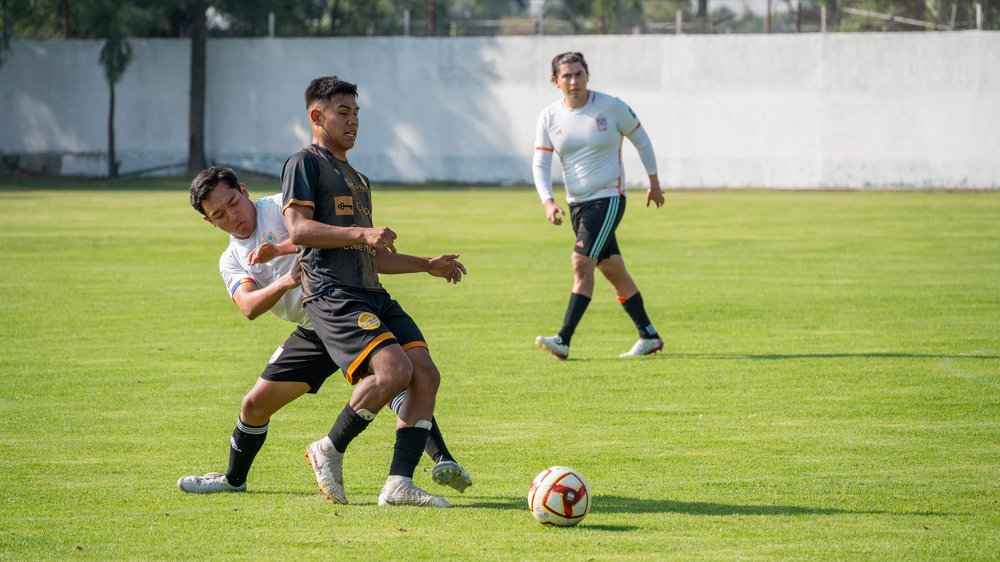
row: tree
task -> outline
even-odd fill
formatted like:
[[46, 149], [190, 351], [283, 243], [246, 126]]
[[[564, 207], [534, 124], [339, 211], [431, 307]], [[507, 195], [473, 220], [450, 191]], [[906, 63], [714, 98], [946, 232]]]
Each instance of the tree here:
[[100, 52], [99, 60], [102, 66], [109, 89], [109, 99], [107, 128], [108, 136], [108, 178], [118, 177], [118, 165], [115, 147], [115, 88], [124, 75], [133, 56], [133, 51], [127, 39], [128, 32], [134, 22], [140, 18], [140, 13], [135, 6], [113, 0], [94, 0], [84, 5], [81, 19], [85, 27], [96, 38], [104, 39], [104, 44]]
[[11, 39], [22, 36], [41, 39], [50, 39], [59, 37], [70, 38], [74, 32], [70, 24], [69, 11], [62, 6], [64, 0], [0, 0], [0, 69], [9, 55]]
[[207, 167], [204, 145], [204, 133], [206, 86], [206, 48], [207, 40], [206, 17], [206, 4], [204, 0], [193, 0], [191, 4], [191, 16], [192, 20], [191, 31], [190, 93], [189, 98], [189, 139], [188, 170], [189, 174], [196, 174]]
[[[206, 88], [207, 12], [210, 0], [160, 0], [156, 5], [155, 11], [150, 11], [148, 15], [156, 17], [156, 22], [150, 21], [146, 27], [146, 34], [176, 37], [189, 36], [191, 41], [191, 55], [189, 67], [189, 119], [187, 172], [194, 174], [206, 168], [204, 122], [205, 124]], [[224, 5], [224, 1], [214, 3]]]

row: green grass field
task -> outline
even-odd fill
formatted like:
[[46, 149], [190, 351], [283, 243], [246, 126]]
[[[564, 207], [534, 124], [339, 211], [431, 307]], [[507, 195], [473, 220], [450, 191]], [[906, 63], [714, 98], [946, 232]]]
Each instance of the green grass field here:
[[[375, 221], [397, 230], [399, 251], [421, 254], [460, 251], [470, 273], [458, 287], [424, 275], [384, 277], [387, 288], [421, 324], [444, 378], [436, 413], [453, 452], [476, 482], [463, 496], [437, 486], [421, 470], [416, 482], [449, 498], [454, 509], [379, 508], [375, 503], [391, 457], [393, 418], [386, 410], [349, 449], [344, 472], [352, 505], [332, 505], [318, 493], [302, 450], [327, 430], [350, 394], [341, 377], [276, 414], [244, 495], [191, 496], [176, 489], [178, 476], [224, 469], [240, 399], [291, 327], [270, 315], [249, 323], [230, 302], [216, 267], [227, 238], [188, 207], [185, 180], [40, 182], [8, 180], [0, 186], [0, 218], [5, 244], [0, 291], [0, 559], [282, 559], [569, 560], [744, 559], [998, 559], [1000, 539], [1000, 193], [704, 191], [669, 192], [664, 210], [644, 209], [636, 192], [619, 233], [625, 257], [667, 346], [664, 354], [627, 362], [616, 357], [634, 342], [634, 329], [603, 279], [575, 339], [570, 361], [559, 362], [534, 349], [533, 338], [557, 331], [570, 289], [571, 230], [549, 226], [533, 191], [521, 188], [454, 190], [375, 188]], [[526, 509], [526, 489], [537, 472], [555, 463], [575, 467], [587, 476], [593, 489], [592, 511], [577, 529], [552, 529], [537, 525]], [[257, 179], [249, 185], [256, 196], [278, 191], [277, 181]]]

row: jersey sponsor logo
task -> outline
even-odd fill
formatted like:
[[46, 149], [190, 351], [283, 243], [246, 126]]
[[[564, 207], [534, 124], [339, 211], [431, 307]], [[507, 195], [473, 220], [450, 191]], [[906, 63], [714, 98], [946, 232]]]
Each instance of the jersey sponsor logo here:
[[369, 312], [363, 312], [358, 317], [357, 322], [359, 327], [364, 330], [373, 330], [380, 327], [381, 323], [377, 316]]
[[377, 255], [375, 248], [366, 244], [361, 243], [357, 244], [352, 244], [341, 249], [351, 251], [358, 251], [363, 252], [373, 257]]
[[602, 132], [607, 130], [607, 118], [600, 113], [595, 119], [597, 130]]
[[363, 193], [371, 191], [366, 182], [362, 181], [359, 175], [358, 179], [361, 181], [361, 186], [356, 183], [349, 177], [345, 175], [344, 178], [347, 185], [352, 192], [358, 192]]
[[279, 243], [276, 236], [275, 235], [272, 231], [268, 231], [265, 236], [264, 239], [265, 242], [270, 243], [276, 245]]
[[339, 196], [334, 198], [335, 215], [354, 215], [353, 201], [353, 197], [349, 196]]

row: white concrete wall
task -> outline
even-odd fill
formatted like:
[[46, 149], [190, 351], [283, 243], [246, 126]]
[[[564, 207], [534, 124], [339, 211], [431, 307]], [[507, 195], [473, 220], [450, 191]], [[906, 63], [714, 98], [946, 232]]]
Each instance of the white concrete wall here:
[[[550, 57], [569, 49], [585, 52], [591, 67], [591, 87], [624, 98], [635, 110], [654, 141], [663, 180], [669, 186], [816, 188], [885, 186], [1000, 188], [1000, 32], [699, 36], [619, 36], [463, 38], [221, 39], [208, 41], [206, 143], [208, 160], [277, 175], [286, 156], [310, 140], [301, 94], [311, 78], [332, 73], [359, 84], [363, 128], [350, 160], [377, 181], [529, 183], [535, 119], [540, 109], [560, 95], [548, 81]], [[99, 41], [16, 42], [0, 74], [0, 152], [57, 161], [61, 173], [102, 175], [106, 148], [107, 88], [98, 61]], [[134, 40], [135, 58], [117, 90], [117, 144], [122, 173], [186, 161], [190, 46], [183, 40]], [[633, 148], [623, 150], [629, 184], [642, 184], [645, 175]]]

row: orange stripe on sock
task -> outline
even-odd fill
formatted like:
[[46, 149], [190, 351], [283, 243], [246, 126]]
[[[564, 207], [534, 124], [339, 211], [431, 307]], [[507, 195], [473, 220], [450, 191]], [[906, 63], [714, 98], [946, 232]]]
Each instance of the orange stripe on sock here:
[[624, 304], [628, 299], [627, 297], [617, 296], [616, 297], [617, 299], [620, 304]]

